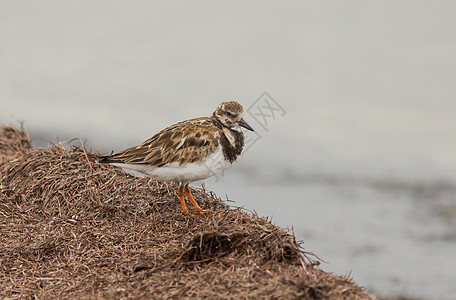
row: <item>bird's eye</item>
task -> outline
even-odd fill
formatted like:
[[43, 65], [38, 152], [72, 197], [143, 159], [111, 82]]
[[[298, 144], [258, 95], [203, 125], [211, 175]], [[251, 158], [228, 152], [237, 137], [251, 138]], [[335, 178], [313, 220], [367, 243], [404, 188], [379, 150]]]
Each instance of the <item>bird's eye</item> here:
[[232, 117], [235, 115], [231, 114], [233, 113], [227, 112], [226, 113], [228, 117]]

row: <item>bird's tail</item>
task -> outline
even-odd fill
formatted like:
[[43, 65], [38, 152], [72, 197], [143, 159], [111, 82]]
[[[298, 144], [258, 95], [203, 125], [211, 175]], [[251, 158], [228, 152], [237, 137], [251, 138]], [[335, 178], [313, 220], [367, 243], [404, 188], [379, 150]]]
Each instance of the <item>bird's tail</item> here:
[[96, 161], [99, 163], [112, 163], [119, 162], [118, 160], [112, 159], [112, 155], [105, 155], [107, 156], [102, 156]]

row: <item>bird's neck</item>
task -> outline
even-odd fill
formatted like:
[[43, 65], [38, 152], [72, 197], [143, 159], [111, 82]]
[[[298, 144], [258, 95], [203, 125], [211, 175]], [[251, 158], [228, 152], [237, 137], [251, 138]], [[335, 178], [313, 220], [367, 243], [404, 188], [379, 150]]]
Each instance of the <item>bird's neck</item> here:
[[235, 161], [242, 152], [244, 145], [244, 134], [239, 130], [235, 130], [224, 125], [221, 121], [216, 118], [215, 112], [211, 118], [215, 125], [218, 127], [220, 135], [220, 141], [223, 154], [225, 159], [231, 163]]
[[242, 152], [244, 145], [244, 137], [243, 133], [235, 130], [230, 129], [224, 126], [220, 132], [221, 136], [220, 141], [222, 149], [223, 154], [226, 160], [233, 163]]

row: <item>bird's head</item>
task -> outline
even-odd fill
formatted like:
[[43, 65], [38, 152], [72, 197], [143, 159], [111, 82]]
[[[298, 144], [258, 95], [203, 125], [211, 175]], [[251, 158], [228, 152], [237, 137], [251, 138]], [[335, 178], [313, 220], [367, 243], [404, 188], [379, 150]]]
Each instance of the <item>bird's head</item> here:
[[230, 101], [228, 102], [223, 102], [219, 104], [217, 108], [213, 114], [213, 117], [217, 120], [224, 126], [235, 130], [240, 131], [240, 127], [243, 127], [253, 132], [253, 128], [245, 122], [243, 118], [244, 112], [242, 105], [235, 101]]

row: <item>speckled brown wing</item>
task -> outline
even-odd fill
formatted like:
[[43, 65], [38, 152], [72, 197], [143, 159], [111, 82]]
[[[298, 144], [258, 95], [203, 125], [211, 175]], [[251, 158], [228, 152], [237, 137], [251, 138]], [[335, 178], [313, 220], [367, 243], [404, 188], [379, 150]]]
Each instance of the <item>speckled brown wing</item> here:
[[145, 164], [156, 167], [161, 167], [169, 164], [178, 163], [178, 167], [191, 163], [197, 163], [215, 151], [219, 144], [217, 137], [219, 133], [217, 127], [215, 127], [210, 118], [198, 118], [175, 124], [161, 131], [141, 144], [102, 158], [99, 162], [112, 163], [141, 164]]

